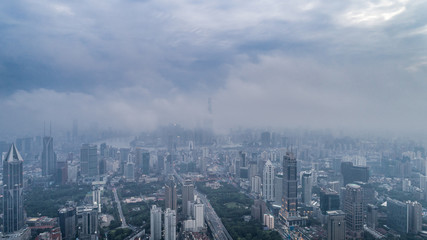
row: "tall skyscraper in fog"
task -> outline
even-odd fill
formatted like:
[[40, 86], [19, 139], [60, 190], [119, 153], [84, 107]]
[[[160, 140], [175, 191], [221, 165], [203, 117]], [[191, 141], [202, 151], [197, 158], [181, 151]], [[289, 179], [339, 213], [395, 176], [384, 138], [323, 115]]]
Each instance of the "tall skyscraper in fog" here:
[[285, 222], [288, 226], [293, 225], [302, 225], [301, 219], [302, 220], [298, 213], [297, 209], [298, 205], [297, 194], [297, 162], [296, 158], [292, 152], [287, 152], [283, 159], [283, 195], [282, 206], [280, 212], [281, 217], [285, 220]]
[[23, 159], [14, 144], [12, 144], [3, 162], [3, 215], [4, 233], [10, 233], [21, 229], [24, 225], [23, 194]]
[[363, 191], [359, 185], [355, 184], [347, 184], [346, 186], [344, 202], [344, 211], [346, 214], [346, 218], [345, 216], [346, 223], [347, 239], [363, 239]]
[[177, 208], [177, 201], [176, 184], [175, 184], [173, 176], [171, 175], [167, 182], [165, 186], [165, 208], [169, 208], [172, 210], [176, 210]]
[[87, 144], [83, 144], [80, 151], [81, 155], [81, 173], [83, 176], [94, 177], [98, 175], [99, 174], [98, 167], [99, 167], [97, 149], [97, 145]]
[[78, 137], [78, 122], [77, 120], [73, 120], [72, 136], [72, 140], [75, 141], [77, 141]]
[[156, 205], [152, 205], [150, 212], [150, 227], [151, 233], [150, 240], [160, 240], [162, 236], [161, 227], [161, 218], [162, 212], [160, 207], [159, 209]]
[[56, 172], [56, 155], [53, 150], [53, 138], [50, 136], [45, 136], [43, 139], [43, 149], [41, 158], [42, 164], [42, 174], [43, 176], [54, 175]]
[[164, 233], [165, 231], [164, 238], [166, 240], [175, 240], [176, 238], [176, 211], [168, 208], [165, 210], [164, 217]]
[[301, 179], [302, 181], [301, 186], [302, 184], [302, 202], [304, 205], [309, 206], [311, 205], [312, 193], [312, 187], [313, 179], [312, 172], [303, 172], [302, 175]]
[[182, 190], [182, 203], [183, 215], [185, 216], [189, 215], [188, 212], [188, 202], [190, 201], [194, 201], [194, 186], [191, 180], [186, 180], [183, 185]]
[[270, 160], [268, 160], [265, 165], [264, 167], [263, 174], [263, 185], [262, 190], [263, 188], [262, 194], [263, 192], [263, 198], [267, 201], [274, 201], [274, 178], [275, 176], [274, 167]]

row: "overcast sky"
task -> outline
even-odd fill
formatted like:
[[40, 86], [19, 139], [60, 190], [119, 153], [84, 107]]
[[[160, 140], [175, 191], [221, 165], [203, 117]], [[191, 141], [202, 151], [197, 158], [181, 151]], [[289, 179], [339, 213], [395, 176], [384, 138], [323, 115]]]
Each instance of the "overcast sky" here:
[[214, 126], [217, 131], [236, 127], [281, 128], [304, 127], [317, 128], [372, 129], [427, 132], [427, 1], [387, 1], [343, 0], [307, 1], [301, 0], [279, 1], [250, 1], [242, 0], [228, 1], [165, 0], [67, 1], [0, 1], [0, 134], [39, 132], [44, 121], [52, 120], [57, 128], [71, 130], [72, 119], [78, 119], [80, 124], [98, 122], [99, 126], [138, 131], [151, 129], [172, 122], [188, 127], [194, 127], [208, 117], [208, 97], [212, 98]]

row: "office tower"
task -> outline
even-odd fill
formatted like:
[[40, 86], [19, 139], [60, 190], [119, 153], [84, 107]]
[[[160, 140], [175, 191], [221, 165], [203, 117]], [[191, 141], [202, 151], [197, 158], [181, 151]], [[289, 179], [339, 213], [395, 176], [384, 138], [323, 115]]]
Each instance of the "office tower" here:
[[16, 141], [16, 146], [18, 150], [21, 153], [27, 154], [31, 154], [33, 151], [33, 138], [29, 137], [25, 137], [27, 138], [17, 138]]
[[81, 172], [82, 176], [89, 177], [93, 177], [98, 176], [99, 171], [98, 168], [99, 167], [97, 149], [97, 145], [87, 144], [83, 144], [81, 148], [80, 154], [81, 162], [80, 160], [81, 166]]
[[328, 240], [342, 240], [346, 239], [346, 227], [345, 218], [346, 214], [342, 211], [340, 210], [336, 210], [334, 211], [327, 211], [328, 221], [327, 219], [328, 225], [328, 233], [327, 231]]
[[267, 201], [274, 201], [274, 179], [275, 175], [274, 171], [274, 167], [269, 159], [264, 166], [263, 175], [263, 199], [265, 199]]
[[283, 156], [283, 195], [282, 206], [280, 211], [280, 215], [284, 220], [286, 225], [290, 226], [293, 225], [299, 225], [303, 224], [302, 220], [297, 211], [298, 206], [297, 193], [297, 161], [295, 157], [292, 152], [287, 152], [285, 156]]
[[255, 199], [257, 200], [254, 200], [254, 203], [251, 208], [251, 214], [252, 218], [256, 221], [260, 221], [261, 222], [263, 221], [263, 217], [266, 211], [266, 204], [263, 200], [259, 199]]
[[103, 175], [106, 174], [107, 170], [107, 159], [106, 157], [102, 157], [99, 161], [99, 168], [98, 166], [99, 171], [99, 175]]
[[199, 231], [204, 228], [204, 204], [203, 204], [199, 202], [194, 204], [194, 211], [193, 209], [195, 224], [196, 231]]
[[124, 175], [124, 171], [125, 165], [128, 161], [129, 160], [130, 150], [129, 148], [121, 148], [119, 149], [120, 155], [119, 153], [120, 159], [120, 165], [119, 170], [120, 168], [120, 174]]
[[157, 171], [158, 173], [162, 173], [165, 169], [165, 159], [164, 155], [159, 153], [157, 156]]
[[124, 176], [126, 179], [126, 181], [134, 181], [135, 179], [135, 164], [130, 160], [125, 164], [124, 169]]
[[100, 146], [100, 156], [103, 157], [107, 157], [109, 156], [108, 152], [108, 148], [106, 143], [102, 143]]
[[57, 184], [61, 184], [61, 185], [65, 184], [68, 180], [68, 163], [65, 159], [65, 161], [58, 161], [56, 165], [57, 169], [56, 167], [55, 181]]
[[320, 193], [320, 208], [323, 215], [327, 215], [327, 211], [338, 210], [340, 209], [340, 197], [338, 193], [329, 189], [322, 189]]
[[194, 201], [194, 186], [191, 180], [185, 180], [185, 181], [182, 188], [182, 211], [184, 216], [187, 216], [188, 214], [188, 201]]
[[166, 161], [165, 165], [167, 166], [165, 166], [166, 170], [166, 174], [172, 174], [173, 170], [173, 156], [170, 154], [166, 156]]
[[150, 153], [148, 152], [143, 152], [142, 155], [142, 171], [144, 175], [145, 173], [147, 176], [150, 172]]
[[177, 208], [177, 198], [176, 187], [173, 176], [171, 175], [168, 180], [165, 186], [165, 208], [168, 208], [172, 210], [176, 210]]
[[268, 229], [274, 229], [274, 216], [270, 214], [264, 214], [263, 223], [266, 227], [267, 226]]
[[255, 194], [260, 194], [261, 192], [261, 177], [257, 176], [253, 176], [251, 179], [251, 192]]
[[161, 217], [162, 213], [161, 208], [157, 208], [157, 206], [156, 205], [152, 205], [150, 212], [150, 227], [151, 233], [150, 240], [160, 240], [162, 236], [161, 227]]
[[258, 172], [257, 163], [256, 161], [251, 161], [250, 163], [249, 161], [248, 173], [249, 171], [248, 176], [250, 179], [255, 176], [258, 176]]
[[76, 213], [78, 220], [77, 220], [79, 227], [78, 226], [79, 231], [78, 235], [79, 239], [86, 240], [92, 240], [97, 238], [99, 232], [98, 231], [98, 210], [97, 206], [89, 205], [85, 205], [87, 206], [78, 206], [76, 209]]
[[167, 240], [175, 240], [176, 238], [176, 211], [169, 208], [166, 208], [164, 215], [164, 239]]
[[78, 122], [77, 120], [73, 120], [72, 134], [72, 138], [73, 142], [77, 141], [78, 139]]
[[344, 185], [358, 181], [367, 183], [369, 179], [369, 168], [367, 167], [355, 166], [354, 167], [352, 162], [342, 162], [341, 165], [341, 173], [343, 177], [343, 181]]
[[59, 224], [61, 231], [63, 240], [72, 240], [76, 239], [76, 215], [75, 208], [71, 207], [67, 207], [59, 209], [58, 213], [59, 217]]
[[42, 164], [42, 174], [43, 176], [54, 175], [56, 172], [56, 155], [53, 150], [53, 138], [49, 136], [50, 137], [47, 136], [43, 138], [43, 149], [41, 158]]
[[279, 174], [275, 176], [274, 184], [275, 188], [274, 199], [275, 199], [274, 203], [277, 205], [281, 205], [282, 204], [283, 190], [283, 175], [280, 174], [279, 176]]
[[271, 141], [271, 136], [270, 132], [265, 132], [261, 133], [261, 146], [264, 147], [270, 147]]
[[311, 172], [303, 172], [302, 175], [302, 198], [302, 203], [307, 206], [309, 206], [311, 205], [312, 193], [312, 187], [313, 177]]
[[347, 235], [348, 239], [363, 239], [363, 193], [362, 189], [359, 185], [355, 184], [347, 184], [346, 189], [344, 203], [344, 211], [346, 214], [345, 221], [346, 219], [346, 227]]
[[378, 207], [372, 204], [368, 204], [367, 207], [367, 216], [366, 221], [367, 227], [371, 228], [371, 229], [375, 230], [377, 225], [377, 221]]
[[408, 232], [414, 234], [418, 234], [421, 230], [422, 232], [422, 212], [423, 214], [422, 206], [421, 204], [417, 202], [407, 201], [406, 204], [407, 204], [408, 212]]
[[3, 215], [4, 233], [11, 233], [21, 229], [24, 225], [23, 193], [23, 159], [13, 143], [10, 148], [3, 161]]

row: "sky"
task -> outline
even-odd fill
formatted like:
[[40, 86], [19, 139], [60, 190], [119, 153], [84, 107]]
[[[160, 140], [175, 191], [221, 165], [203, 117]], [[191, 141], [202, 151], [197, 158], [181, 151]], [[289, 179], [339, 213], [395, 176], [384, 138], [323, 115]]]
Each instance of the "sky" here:
[[[282, 1], [265, 0], [261, 1], [226, 0], [206, 1], [188, 0], [176, 1], [152, 0], [72, 1], [0, 1], [0, 135], [40, 132], [45, 121], [52, 121], [57, 130], [70, 130], [74, 119], [78, 120], [80, 125], [97, 123], [99, 127], [135, 131], [151, 130], [161, 125], [176, 123], [189, 128], [203, 125], [205, 119], [212, 118], [214, 127], [219, 132], [238, 127], [274, 129], [299, 127], [373, 130], [427, 133], [427, 1], [355, 0], [343, 1], [339, 0], [317, 1], [298, 0]], [[212, 116], [208, 111], [208, 98], [212, 99]]]

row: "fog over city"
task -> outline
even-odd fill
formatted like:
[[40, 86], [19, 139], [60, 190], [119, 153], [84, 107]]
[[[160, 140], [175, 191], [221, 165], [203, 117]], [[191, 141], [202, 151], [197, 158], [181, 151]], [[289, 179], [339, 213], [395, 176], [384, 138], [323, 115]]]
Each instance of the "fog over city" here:
[[[215, 130], [219, 132], [238, 127], [279, 129], [296, 127], [386, 131], [427, 134], [426, 91], [427, 54], [426, 50], [427, 26], [427, 3], [422, 1], [271, 1], [135, 1], [32, 1], [0, 1], [0, 133], [18, 135], [41, 132], [45, 121], [52, 121], [56, 131], [69, 130], [75, 118], [82, 128], [96, 122], [100, 127], [129, 131], [153, 130], [160, 125], [175, 123], [185, 127], [194, 127], [203, 124], [204, 119], [212, 117]], [[208, 98], [212, 101], [212, 116], [208, 112]]]

